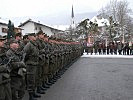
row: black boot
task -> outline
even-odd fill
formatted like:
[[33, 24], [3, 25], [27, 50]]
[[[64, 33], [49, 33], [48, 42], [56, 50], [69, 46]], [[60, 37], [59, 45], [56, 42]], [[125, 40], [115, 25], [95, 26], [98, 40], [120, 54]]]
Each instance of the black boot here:
[[55, 83], [57, 80], [57, 79], [53, 77], [51, 81]]
[[37, 93], [41, 94], [45, 94], [45, 93], [40, 87], [39, 85], [37, 88]]
[[34, 92], [33, 96], [35, 97], [33, 98], [40, 98], [42, 96], [40, 95], [39, 94]]
[[48, 83], [44, 83], [42, 86], [42, 87], [47, 89], [51, 87], [49, 86], [53, 84], [46, 82]]
[[49, 83], [50, 83], [54, 84], [56, 81], [56, 79], [55, 81], [52, 77], [49, 81]]
[[44, 91], [48, 90], [42, 86], [39, 88]]
[[33, 93], [29, 93], [29, 100], [36, 100], [38, 99], [34, 98]]
[[51, 80], [50, 79], [49, 83], [54, 84], [55, 82]]
[[46, 82], [48, 83], [44, 84], [47, 86], [51, 86], [53, 83]]

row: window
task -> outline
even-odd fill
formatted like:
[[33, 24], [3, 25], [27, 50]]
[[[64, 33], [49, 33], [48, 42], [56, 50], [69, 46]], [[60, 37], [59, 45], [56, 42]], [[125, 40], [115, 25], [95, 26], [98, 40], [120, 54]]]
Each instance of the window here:
[[2, 28], [2, 32], [5, 33], [7, 33], [7, 28]]
[[42, 30], [41, 26], [40, 28], [39, 26], [39, 30]]
[[35, 30], [37, 30], [37, 27], [35, 27]]

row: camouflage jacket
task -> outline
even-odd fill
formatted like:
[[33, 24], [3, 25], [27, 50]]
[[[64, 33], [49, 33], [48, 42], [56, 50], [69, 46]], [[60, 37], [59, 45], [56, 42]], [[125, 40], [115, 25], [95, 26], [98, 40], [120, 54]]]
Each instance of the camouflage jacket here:
[[23, 50], [26, 55], [25, 59], [25, 63], [28, 65], [38, 65], [39, 61], [39, 50], [37, 46], [37, 43], [34, 41], [29, 41], [24, 48], [24, 50]]
[[10, 67], [8, 67], [10, 70], [10, 75], [13, 76], [22, 76], [18, 74], [20, 73], [18, 73], [20, 68], [24, 68], [25, 66], [23, 62], [21, 62], [21, 56], [20, 52], [15, 50], [9, 49], [6, 54], [7, 56], [11, 61], [9, 65], [8, 66]]
[[8, 58], [6, 56], [6, 49], [4, 48], [0, 48], [0, 86], [1, 84], [5, 84], [5, 83], [10, 81], [10, 76], [8, 70], [7, 65], [6, 65], [8, 61]]

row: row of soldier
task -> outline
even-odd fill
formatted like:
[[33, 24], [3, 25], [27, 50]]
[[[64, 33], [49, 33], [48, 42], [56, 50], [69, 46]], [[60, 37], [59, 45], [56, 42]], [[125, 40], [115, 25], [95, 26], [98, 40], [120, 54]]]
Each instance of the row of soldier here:
[[25, 94], [25, 89], [27, 89], [29, 94], [29, 100], [36, 100], [41, 97], [41, 94], [45, 94], [45, 90], [55, 83], [67, 69], [68, 67], [72, 62], [83, 54], [83, 50], [80, 44], [81, 43], [73, 42], [65, 42], [60, 39], [57, 39], [53, 37], [48, 37], [43, 31], [39, 31], [37, 34], [33, 33], [29, 33], [28, 35], [23, 36], [23, 40], [22, 38], [22, 34], [20, 33], [16, 34], [15, 37], [8, 40], [0, 36], [0, 100], [22, 100]]
[[93, 44], [95, 45], [87, 46], [85, 48], [85, 53], [86, 51], [88, 55], [88, 53], [93, 54], [93, 53], [96, 54], [102, 55], [100, 54], [106, 55], [104, 54], [110, 55], [108, 54], [114, 55], [112, 54], [118, 55], [116, 54], [123, 55], [133, 55], [133, 44], [129, 43], [115, 42], [111, 42], [107, 44], [107, 47], [106, 45], [103, 41], [102, 43], [100, 42], [98, 43]]

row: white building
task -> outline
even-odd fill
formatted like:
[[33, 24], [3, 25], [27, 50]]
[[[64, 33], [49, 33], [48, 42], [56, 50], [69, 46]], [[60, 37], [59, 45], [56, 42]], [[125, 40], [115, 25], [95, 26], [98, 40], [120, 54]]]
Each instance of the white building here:
[[5, 36], [3, 35], [7, 35], [7, 29], [8, 25], [7, 22], [1, 19], [0, 20], [0, 35]]
[[47, 34], [48, 36], [60, 34], [60, 33], [64, 31], [57, 29], [56, 29], [52, 27], [42, 24], [39, 22], [32, 21], [30, 18], [29, 20], [25, 21], [25, 22], [20, 24], [19, 27], [21, 27], [23, 29], [22, 32], [24, 34], [32, 33], [36, 33], [40, 31], [41, 30]]
[[110, 24], [109, 25], [109, 20], [107, 19], [102, 18], [104, 17], [98, 16], [94, 16], [90, 21], [94, 23], [97, 23], [98, 25], [98, 27], [104, 27], [105, 25], [109, 26]]
[[[5, 21], [0, 18], [0, 35], [4, 36], [7, 35], [8, 27], [8, 21]], [[18, 27], [15, 27], [14, 30], [15, 34], [16, 33], [22, 32], [22, 29]]]

